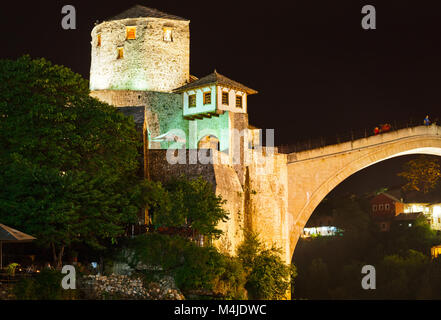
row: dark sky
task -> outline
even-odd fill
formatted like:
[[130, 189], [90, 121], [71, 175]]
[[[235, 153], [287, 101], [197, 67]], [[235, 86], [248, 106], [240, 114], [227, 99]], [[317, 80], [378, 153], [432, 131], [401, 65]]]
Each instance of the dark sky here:
[[[412, 117], [421, 121], [427, 113], [434, 117], [440, 114], [441, 98], [439, 89], [441, 84], [441, 6], [438, 1], [406, 1], [402, 0], [364, 1], [349, 0], [233, 1], [212, 2], [199, 0], [78, 1], [10, 1], [2, 3], [0, 26], [2, 42], [0, 58], [15, 58], [26, 53], [34, 57], [45, 57], [56, 63], [65, 65], [88, 78], [90, 65], [90, 33], [94, 22], [114, 15], [137, 3], [190, 19], [191, 37], [191, 73], [199, 77], [206, 75], [216, 68], [218, 72], [258, 90], [259, 94], [249, 97], [249, 117], [252, 124], [264, 128], [275, 128], [277, 144], [290, 143], [324, 135], [333, 136], [337, 133], [366, 127], [370, 128], [379, 123], [405, 120]], [[377, 30], [363, 30], [360, 23], [362, 18], [361, 9], [364, 4], [375, 5], [377, 13]], [[63, 30], [60, 23], [62, 18], [61, 7], [67, 4], [73, 4], [77, 11], [77, 30]]]

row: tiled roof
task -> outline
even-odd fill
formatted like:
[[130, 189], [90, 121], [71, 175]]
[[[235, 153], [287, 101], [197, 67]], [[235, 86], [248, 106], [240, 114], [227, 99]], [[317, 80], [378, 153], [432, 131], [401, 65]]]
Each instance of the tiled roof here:
[[393, 218], [395, 219], [393, 220], [400, 221], [412, 221], [417, 219], [418, 217], [423, 216], [423, 213], [419, 212], [415, 213], [401, 213]]
[[393, 193], [389, 191], [387, 192], [383, 192], [382, 194], [391, 199], [395, 201], [396, 202], [403, 202], [403, 201], [394, 195], [390, 194]]
[[174, 20], [189, 21], [189, 20], [184, 18], [168, 14], [155, 9], [139, 5], [135, 5], [119, 14], [106, 20], [107, 21], [118, 20], [130, 18], [141, 18], [145, 17], [158, 18]]
[[242, 91], [246, 92], [248, 94], [254, 94], [259, 92], [250, 88], [240, 83], [230, 79], [216, 72], [216, 69], [214, 72], [204, 77], [189, 83], [181, 87], [174, 90], [174, 92], [181, 92], [196, 88], [197, 88], [212, 84], [221, 85]]

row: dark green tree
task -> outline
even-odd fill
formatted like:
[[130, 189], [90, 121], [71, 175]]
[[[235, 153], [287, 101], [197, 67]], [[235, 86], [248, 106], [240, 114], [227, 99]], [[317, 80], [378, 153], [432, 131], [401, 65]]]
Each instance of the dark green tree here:
[[248, 291], [249, 297], [256, 299], [272, 300], [285, 298], [288, 291], [291, 285], [291, 279], [296, 276], [296, 270], [294, 266], [286, 265], [281, 258], [281, 250], [275, 247], [265, 248], [261, 242], [257, 234], [251, 232], [247, 232], [244, 240], [238, 248], [238, 256], [242, 263], [247, 274], [247, 281], [245, 286]]
[[88, 82], [68, 68], [52, 64], [44, 59], [33, 60], [27, 56], [14, 60], [0, 60], [0, 164], [2, 168], [0, 175], [0, 221], [35, 236], [41, 245], [52, 248], [55, 265], [60, 267], [65, 248], [76, 242], [83, 242], [97, 248], [102, 248], [102, 239], [114, 239], [123, 234], [126, 223], [135, 222], [140, 200], [134, 198], [138, 191], [139, 150], [140, 141], [132, 120], [124, 116], [114, 108], [89, 96]]
[[183, 227], [190, 230], [193, 238], [197, 235], [200, 235], [217, 238], [223, 233], [217, 226], [221, 221], [226, 222], [228, 218], [228, 214], [222, 206], [225, 202], [219, 195], [216, 195], [211, 184], [202, 178], [190, 179], [183, 177], [173, 179], [163, 186], [167, 192], [168, 202], [168, 206], [164, 211], [164, 207], [153, 212], [153, 223], [158, 226], [175, 227]]
[[409, 161], [404, 165], [403, 171], [397, 174], [402, 177], [406, 180], [406, 184], [403, 187], [403, 189], [408, 190], [414, 190], [419, 191], [424, 193], [428, 193], [432, 189], [436, 187], [441, 176], [441, 168], [439, 160], [433, 157], [423, 155], [415, 159]]

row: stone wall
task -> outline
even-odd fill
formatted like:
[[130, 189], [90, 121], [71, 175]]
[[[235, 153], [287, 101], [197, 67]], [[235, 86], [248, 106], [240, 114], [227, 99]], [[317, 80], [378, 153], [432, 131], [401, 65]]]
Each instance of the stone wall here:
[[[172, 177], [179, 176], [183, 174], [189, 177], [196, 177], [201, 176], [212, 184], [216, 193], [228, 201], [223, 207], [230, 213], [230, 220], [220, 223], [219, 228], [224, 231], [224, 235], [214, 243], [221, 251], [235, 255], [238, 245], [242, 242], [245, 229], [256, 231], [268, 247], [274, 244], [282, 248], [284, 254], [283, 258], [288, 263], [290, 262], [289, 247], [287, 199], [287, 178], [286, 155], [270, 154], [264, 148], [263, 151], [250, 151], [250, 162], [247, 166], [243, 166], [244, 178], [242, 184], [237, 169], [238, 165], [189, 163], [189, 155], [193, 150], [184, 150], [187, 161], [183, 164], [168, 164], [166, 157], [166, 150], [150, 150], [149, 160], [150, 164], [150, 175], [153, 180], [166, 181]], [[219, 152], [210, 150], [214, 159]]]
[[[116, 107], [139, 106], [146, 106], [146, 112], [147, 128], [151, 139], [169, 131], [178, 129], [183, 131], [184, 133], [188, 132], [188, 121], [182, 118], [182, 98], [181, 94], [146, 91], [118, 90], [99, 90], [91, 92], [91, 96]], [[154, 149], [167, 148], [169, 142], [150, 142], [150, 148]]]
[[[90, 90], [112, 89], [117, 90], [144, 90], [168, 92], [183, 85], [189, 81], [189, 56], [190, 44], [189, 21], [183, 21], [155, 18], [135, 18], [110, 21], [106, 21], [95, 26], [91, 33], [92, 41], [90, 79]], [[126, 40], [126, 26], [136, 26], [136, 39]], [[172, 42], [164, 41], [164, 28], [172, 28]], [[123, 48], [124, 56], [118, 60], [118, 48]], [[101, 45], [98, 45], [98, 34], [101, 34]]]
[[288, 191], [287, 178], [286, 155], [270, 152], [265, 147], [261, 150], [249, 150], [249, 165], [245, 168], [246, 172], [245, 177], [245, 190], [249, 195], [246, 204], [246, 212], [248, 228], [256, 232], [267, 246], [275, 245], [282, 249], [285, 262], [290, 263], [291, 257], [289, 237]]
[[[191, 178], [195, 178], [201, 176], [212, 184], [215, 192], [227, 201], [224, 207], [229, 214], [230, 219], [226, 222], [222, 222], [218, 227], [225, 233], [222, 237], [215, 241], [215, 245], [223, 252], [233, 254], [235, 253], [238, 245], [243, 239], [244, 217], [244, 193], [236, 172], [231, 165], [213, 164], [190, 163], [190, 154], [198, 150], [182, 150], [185, 154], [187, 160], [185, 164], [168, 164], [166, 157], [167, 150], [150, 150], [149, 155], [149, 159], [150, 177], [154, 180], [165, 182], [174, 177], [178, 177], [184, 175]], [[214, 150], [199, 150], [208, 154], [212, 154], [212, 158], [217, 156], [218, 152]]]

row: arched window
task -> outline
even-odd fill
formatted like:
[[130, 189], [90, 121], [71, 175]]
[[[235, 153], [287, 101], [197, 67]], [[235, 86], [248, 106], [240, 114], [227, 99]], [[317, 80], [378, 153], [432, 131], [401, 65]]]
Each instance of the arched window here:
[[220, 151], [220, 143], [218, 138], [212, 135], [207, 135], [200, 139], [198, 143], [198, 149], [213, 149], [219, 151]]

